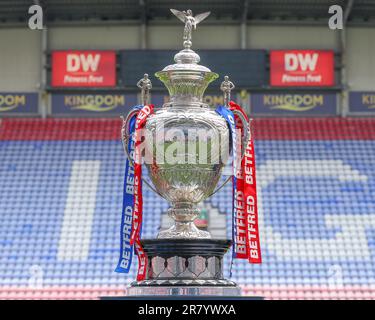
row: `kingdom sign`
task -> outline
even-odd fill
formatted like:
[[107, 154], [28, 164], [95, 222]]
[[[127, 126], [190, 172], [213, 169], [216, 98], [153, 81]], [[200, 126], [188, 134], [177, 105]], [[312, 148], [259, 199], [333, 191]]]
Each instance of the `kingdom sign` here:
[[21, 92], [15, 93], [10, 93], [6, 92], [2, 93], [0, 91], [0, 113], [38, 113], [38, 93], [25, 93]]
[[290, 93], [281, 92], [279, 93], [252, 93], [250, 97], [250, 103], [252, 112], [256, 114], [291, 114], [295, 115], [299, 114], [303, 115], [310, 114], [316, 114], [335, 115], [337, 107], [337, 98], [335, 93], [311, 93], [303, 92], [299, 93], [295, 91]]

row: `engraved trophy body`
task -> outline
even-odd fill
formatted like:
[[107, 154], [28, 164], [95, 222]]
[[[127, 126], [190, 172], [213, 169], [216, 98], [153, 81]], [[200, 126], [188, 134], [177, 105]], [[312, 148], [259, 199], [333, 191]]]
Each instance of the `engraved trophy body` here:
[[[240, 290], [235, 283], [223, 278], [223, 257], [231, 245], [231, 240], [213, 240], [207, 231], [199, 230], [193, 222], [199, 214], [197, 204], [216, 192], [222, 172], [232, 148], [230, 131], [225, 119], [216, 113], [215, 109], [203, 102], [203, 96], [207, 86], [219, 76], [206, 67], [199, 64], [200, 56], [191, 49], [192, 31], [198, 23], [208, 16], [209, 12], [193, 16], [191, 10], [182, 12], [171, 9], [172, 13], [185, 23], [184, 34], [184, 49], [177, 53], [174, 58], [175, 63], [156, 73], [156, 77], [163, 82], [169, 92], [170, 100], [147, 118], [145, 129], [146, 150], [149, 150], [151, 161], [145, 162], [152, 184], [146, 183], [157, 193], [169, 202], [171, 206], [167, 212], [174, 221], [174, 225], [169, 229], [160, 231], [155, 240], [141, 240], [145, 251], [149, 257], [147, 279], [140, 282], [134, 282], [128, 289], [128, 295], [167, 295], [171, 294], [182, 295], [240, 295]], [[148, 98], [151, 85], [145, 75], [147, 86], [143, 87], [141, 81], [137, 85], [142, 88], [143, 105], [149, 104]], [[226, 78], [221, 88], [225, 94], [227, 104], [233, 84]], [[184, 148], [177, 148], [168, 155], [168, 149], [174, 142], [178, 134], [182, 137], [178, 141]], [[123, 133], [124, 146], [130, 137]], [[124, 123], [124, 129], [128, 124], [129, 114]]]

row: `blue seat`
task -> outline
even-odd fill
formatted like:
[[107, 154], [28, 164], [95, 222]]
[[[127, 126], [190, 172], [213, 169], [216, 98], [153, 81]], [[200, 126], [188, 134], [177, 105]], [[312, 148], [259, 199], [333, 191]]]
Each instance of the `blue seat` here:
[[[76, 141], [0, 141], [0, 212], [1, 216], [0, 233], [0, 286], [14, 285], [27, 286], [31, 276], [31, 266], [39, 266], [43, 272], [43, 284], [48, 285], [68, 286], [99, 285], [103, 286], [114, 285], [120, 287], [133, 280], [136, 276], [137, 258], [134, 257], [132, 269], [128, 275], [114, 272], [119, 255], [124, 156], [119, 141]], [[244, 286], [296, 286], [307, 285], [326, 286], [333, 281], [339, 281], [348, 286], [369, 286], [375, 284], [375, 140], [314, 140], [278, 141], [256, 140], [258, 185], [262, 192], [261, 233], [264, 264], [251, 266], [246, 260], [233, 260], [233, 280]], [[80, 199], [89, 195], [92, 181], [80, 184], [80, 188], [70, 193], [75, 208], [68, 229], [64, 229], [69, 185], [74, 161], [90, 161], [100, 161], [96, 193], [94, 203], [81, 203]], [[143, 238], [155, 238], [161, 223], [162, 216], [168, 210], [168, 203], [144, 186], [144, 211]], [[206, 204], [225, 216], [227, 236], [231, 237], [232, 186], [228, 184], [218, 193], [206, 200]], [[227, 254], [224, 266], [225, 277], [229, 277], [231, 254]], [[88, 250], [80, 241], [88, 240]], [[64, 251], [59, 251], [65, 240], [67, 242]], [[68, 258], [73, 251], [78, 257]], [[85, 177], [90, 177], [90, 172], [83, 172]], [[61, 241], [63, 229], [65, 236]]]

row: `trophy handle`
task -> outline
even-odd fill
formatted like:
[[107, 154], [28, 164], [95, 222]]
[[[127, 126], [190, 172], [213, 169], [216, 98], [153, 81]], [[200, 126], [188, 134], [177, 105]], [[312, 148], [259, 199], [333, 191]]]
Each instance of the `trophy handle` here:
[[[134, 166], [134, 163], [130, 156], [129, 152], [128, 151], [128, 147], [129, 138], [131, 137], [129, 133], [129, 129], [130, 121], [134, 115], [135, 116], [139, 111], [140, 110], [133, 110], [124, 118], [123, 116], [119, 117], [123, 120], [123, 123], [121, 131], [121, 138], [124, 150], [124, 152], [130, 164]], [[142, 181], [153, 191], [162, 197], [162, 195], [146, 180], [142, 177]]]
[[241, 162], [243, 158], [246, 151], [247, 143], [250, 137], [250, 121], [247, 121], [247, 120], [243, 114], [243, 113], [237, 110], [232, 110], [233, 114], [236, 115], [240, 118], [243, 125], [244, 134], [244, 138], [241, 145], [242, 146], [241, 155]]
[[210, 194], [209, 194], [207, 198], [210, 197], [215, 194], [223, 188], [232, 178], [233, 174], [231, 175], [218, 187]]
[[[247, 121], [243, 114], [240, 111], [236, 110], [231, 111], [240, 118], [243, 125], [244, 130], [245, 133], [242, 145], [243, 146], [241, 152], [241, 162], [243, 158], [246, 150], [247, 142], [249, 140], [250, 136], [250, 121]], [[232, 173], [219, 187], [217, 187], [209, 196], [209, 197], [215, 194], [223, 188], [231, 179], [233, 175]]]
[[136, 115], [139, 111], [137, 110], [133, 110], [128, 113], [128, 114], [125, 119], [123, 116], [119, 117], [123, 120], [123, 123], [121, 131], [121, 138], [124, 150], [125, 153], [129, 161], [133, 166], [134, 164], [128, 152], [128, 144], [130, 136], [129, 131], [130, 119], [131, 121], [132, 117]]

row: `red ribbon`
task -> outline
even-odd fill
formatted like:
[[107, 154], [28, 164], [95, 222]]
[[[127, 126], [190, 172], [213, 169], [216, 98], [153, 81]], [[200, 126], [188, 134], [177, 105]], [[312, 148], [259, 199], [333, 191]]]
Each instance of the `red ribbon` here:
[[140, 146], [142, 142], [141, 130], [144, 129], [146, 122], [148, 116], [153, 113], [154, 107], [153, 105], [146, 105], [141, 109], [137, 115], [135, 126], [135, 137], [134, 135], [135, 143], [134, 170], [134, 199], [133, 222], [130, 240], [130, 245], [135, 245], [135, 252], [138, 257], [138, 266], [137, 281], [141, 281], [145, 279], [147, 270], [147, 265], [148, 261], [146, 253], [144, 251], [140, 241], [140, 236], [143, 214], [142, 179], [142, 162], [141, 164], [142, 156]]
[[[258, 219], [258, 211], [256, 185], [256, 178], [255, 157], [253, 136], [250, 129], [249, 140], [245, 142], [245, 153], [237, 172], [236, 176], [237, 180], [237, 192], [235, 196], [235, 200], [234, 207], [237, 226], [236, 235], [236, 240], [237, 244], [235, 250], [236, 258], [243, 259], [248, 259], [250, 263], [262, 263]], [[240, 106], [233, 102], [230, 102], [230, 110], [240, 112], [249, 124], [249, 119], [247, 115]], [[243, 130], [243, 125], [240, 118], [235, 115], [236, 127]], [[241, 155], [241, 148], [236, 147], [240, 157]], [[237, 143], [240, 143], [240, 139], [237, 139]]]

